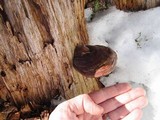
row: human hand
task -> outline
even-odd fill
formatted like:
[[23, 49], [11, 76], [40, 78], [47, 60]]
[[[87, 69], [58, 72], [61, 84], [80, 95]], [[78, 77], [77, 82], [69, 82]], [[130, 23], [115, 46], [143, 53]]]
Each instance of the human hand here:
[[100, 90], [87, 94], [80, 95], [76, 97], [62, 103], [51, 113], [49, 120], [101, 120], [106, 119], [105, 113], [112, 120], [140, 120], [142, 116], [142, 109], [146, 106], [148, 102], [146, 96], [145, 97], [146, 93], [143, 88], [138, 88], [132, 89], [130, 85], [126, 83], [122, 83], [113, 86], [104, 88]]

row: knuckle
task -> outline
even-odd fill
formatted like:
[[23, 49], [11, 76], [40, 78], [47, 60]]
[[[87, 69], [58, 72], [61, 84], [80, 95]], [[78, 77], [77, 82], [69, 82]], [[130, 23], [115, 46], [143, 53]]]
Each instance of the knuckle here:
[[87, 99], [90, 98], [88, 94], [83, 94], [79, 96], [83, 99]]

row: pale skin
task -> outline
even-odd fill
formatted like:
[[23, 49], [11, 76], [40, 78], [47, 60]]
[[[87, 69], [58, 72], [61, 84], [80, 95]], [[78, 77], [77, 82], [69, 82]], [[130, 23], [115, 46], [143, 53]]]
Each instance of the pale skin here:
[[123, 83], [112, 86], [104, 88], [100, 90], [87, 94], [80, 95], [76, 97], [66, 101], [57, 106], [57, 107], [51, 114], [49, 118], [49, 120], [105, 120], [107, 115], [111, 120], [140, 120], [142, 117], [142, 110], [148, 103], [145, 90], [142, 88], [134, 88], [134, 89], [127, 83]]

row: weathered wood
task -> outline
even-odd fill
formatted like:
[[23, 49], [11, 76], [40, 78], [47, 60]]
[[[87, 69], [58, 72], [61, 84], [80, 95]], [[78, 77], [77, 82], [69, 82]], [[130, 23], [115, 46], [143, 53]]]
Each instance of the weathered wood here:
[[[86, 7], [87, 6], [88, 7], [92, 7], [94, 11], [95, 12], [101, 10], [101, 9], [109, 7], [107, 6], [109, 5], [116, 5], [117, 8], [121, 10], [128, 11], [132, 11], [145, 10], [150, 8], [154, 8], [155, 7], [160, 6], [160, 0], [88, 0], [87, 3]], [[99, 4], [97, 9], [96, 11], [94, 10], [95, 8], [96, 6], [97, 8], [97, 4]]]
[[127, 11], [125, 10], [133, 11], [144, 10], [155, 7], [160, 6], [160, 0], [110, 0], [109, 1], [113, 3], [111, 4], [115, 4], [118, 9], [124, 10]]
[[[0, 3], [0, 100], [7, 101], [14, 104], [23, 112], [25, 111], [22, 106], [26, 106], [30, 107], [26, 110], [31, 110], [42, 107], [50, 102], [51, 99], [60, 94], [61, 94], [67, 99], [82, 93], [86, 93], [100, 88], [101, 84], [97, 81], [95, 79], [87, 78], [75, 71], [72, 65], [72, 60], [74, 49], [77, 44], [88, 44], [88, 36], [86, 30], [86, 25], [84, 19], [84, 8], [86, 1], [84, 0], [13, 0], [1, 0]], [[160, 5], [160, 0], [107, 0], [116, 4], [117, 8], [125, 10], [138, 10], [151, 8]]]
[[88, 44], [88, 37], [86, 29], [86, 25], [84, 17], [84, 10], [85, 0], [1, 0], [0, 4], [0, 98], [6, 101], [13, 102], [16, 106], [20, 107], [27, 104], [33, 109], [40, 105], [46, 104], [57, 95], [61, 94], [67, 99], [83, 93], [87, 93], [100, 88], [101, 84], [96, 80], [92, 78], [87, 78], [75, 71], [72, 65], [72, 60], [74, 49], [77, 44]]

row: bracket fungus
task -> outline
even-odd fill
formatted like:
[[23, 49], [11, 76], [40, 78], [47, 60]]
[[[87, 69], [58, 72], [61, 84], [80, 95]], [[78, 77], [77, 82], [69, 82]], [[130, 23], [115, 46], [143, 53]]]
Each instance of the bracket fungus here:
[[115, 51], [108, 47], [97, 45], [91, 46], [93, 45], [77, 45], [74, 52], [73, 63], [73, 67], [82, 74], [88, 77], [94, 77], [99, 78], [97, 77], [105, 76], [109, 74], [114, 70], [116, 63], [117, 59], [117, 55]]

